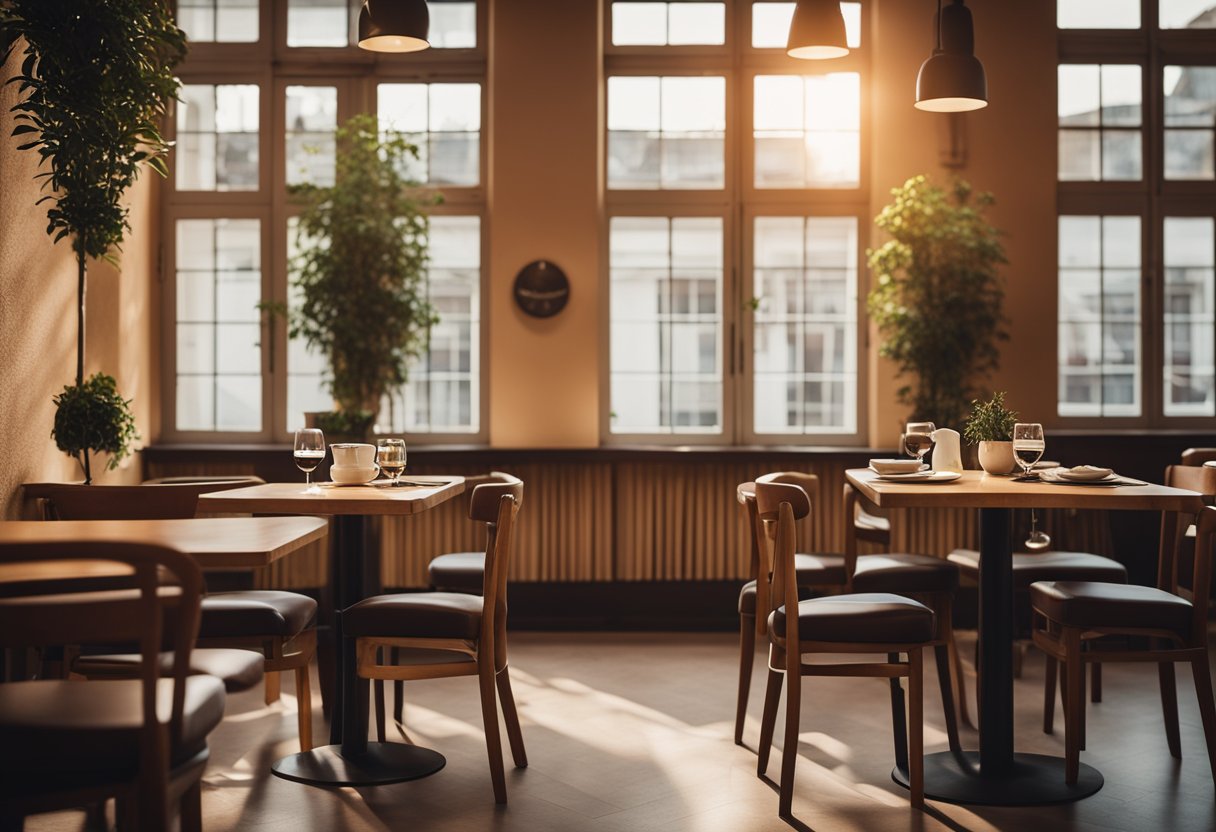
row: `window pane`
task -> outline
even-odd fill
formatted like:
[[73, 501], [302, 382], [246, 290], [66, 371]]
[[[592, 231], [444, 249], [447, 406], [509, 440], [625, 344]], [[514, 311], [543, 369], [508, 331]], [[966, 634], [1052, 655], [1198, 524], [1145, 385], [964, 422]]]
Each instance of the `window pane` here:
[[226, 43], [255, 42], [259, 39], [259, 25], [258, 0], [179, 0], [177, 5], [176, 22], [191, 42], [222, 42]]
[[725, 43], [725, 4], [721, 2], [613, 2], [612, 7], [612, 41], [614, 45], [716, 45]]
[[1214, 178], [1213, 129], [1216, 125], [1216, 67], [1166, 66], [1164, 70], [1165, 124], [1167, 128], [1164, 132], [1165, 178], [1170, 179], [1210, 179]]
[[256, 191], [259, 183], [258, 141], [259, 137], [259, 89], [257, 85], [209, 85], [187, 84], [182, 86], [177, 111], [176, 186], [178, 190], [217, 191]]
[[430, 23], [428, 38], [432, 48], [440, 49], [463, 48], [475, 48], [477, 44], [476, 17], [476, 2], [472, 0], [428, 0]]
[[1211, 0], [1159, 0], [1159, 27], [1163, 29], [1181, 29], [1190, 28], [1195, 29], [1216, 28], [1216, 4]]
[[410, 163], [406, 173], [421, 183], [438, 186], [476, 187], [480, 181], [481, 85], [476, 83], [449, 83], [413, 84], [379, 84], [377, 88], [377, 111], [381, 128], [399, 131], [419, 147], [419, 159]]
[[615, 76], [608, 79], [608, 187], [619, 189], [717, 189], [724, 187], [725, 81], [724, 77], [637, 77]]
[[261, 431], [262, 380], [259, 314], [255, 306], [262, 297], [260, 220], [252, 219], [185, 219], [176, 221], [175, 287], [177, 299], [176, 400], [176, 429], [183, 431]]
[[[793, 2], [761, 2], [753, 3], [752, 12], [752, 29], [751, 44], [753, 48], [785, 48], [788, 41], [789, 30], [795, 5]], [[840, 5], [846, 28], [846, 43], [851, 48], [858, 48], [861, 43], [861, 4], [857, 2], [841, 2]]]
[[398, 432], [427, 433], [477, 433], [480, 428], [480, 342], [481, 224], [479, 216], [441, 216], [430, 217], [427, 281], [427, 293], [439, 316], [439, 321], [430, 332], [428, 353], [411, 365], [406, 386], [386, 397], [380, 415], [380, 428]]
[[[334, 403], [326, 385], [327, 363], [323, 354], [314, 350], [301, 337], [288, 340], [287, 357], [287, 412], [285, 429], [290, 432], [305, 426], [305, 412], [328, 412], [333, 410]], [[296, 267], [297, 257], [319, 243], [315, 239], [302, 236], [299, 231], [298, 217], [290, 217], [287, 222], [288, 302], [289, 309], [298, 309], [301, 304], [300, 292], [296, 287], [297, 271]]]
[[856, 73], [833, 73], [813, 76], [756, 76], [754, 84], [755, 188], [849, 188], [858, 186], [860, 173], [860, 76]]
[[1140, 0], [1057, 0], [1057, 27], [1063, 29], [1140, 29]]
[[1057, 100], [1059, 131], [1058, 178], [1062, 181], [1135, 181], [1143, 178], [1142, 149], [1142, 70], [1138, 65], [1122, 64], [1097, 65], [1063, 64], [1058, 67], [1058, 96]]
[[719, 433], [722, 428], [722, 335], [723, 221], [719, 218], [614, 217], [610, 224], [609, 256], [610, 274], [610, 364], [612, 413], [611, 430], [615, 433]]
[[758, 304], [754, 317], [753, 370], [754, 427], [757, 433], [798, 434], [851, 433], [857, 429], [857, 220], [852, 217], [758, 217], [754, 226], [753, 291]]
[[287, 46], [292, 47], [345, 47], [350, 43], [352, 27], [352, 12], [346, 0], [287, 0]]
[[1060, 216], [1059, 220], [1058, 335], [1059, 384], [1058, 409], [1060, 416], [1140, 416], [1141, 334], [1141, 225], [1139, 217]]
[[1216, 233], [1213, 218], [1168, 218], [1164, 219], [1164, 246], [1165, 284], [1163, 349], [1164, 412], [1166, 416], [1216, 416], [1216, 381], [1214, 377], [1216, 341], [1216, 300]]
[[334, 133], [337, 123], [337, 88], [331, 87], [287, 86], [286, 92], [286, 180], [289, 185], [307, 183], [328, 187], [334, 183], [335, 163], [335, 142]]

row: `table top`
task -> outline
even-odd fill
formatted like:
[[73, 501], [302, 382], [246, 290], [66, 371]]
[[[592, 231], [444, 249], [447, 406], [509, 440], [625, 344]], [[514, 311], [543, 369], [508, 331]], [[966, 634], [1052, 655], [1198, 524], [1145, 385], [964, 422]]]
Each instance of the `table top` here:
[[148, 543], [166, 546], [194, 557], [204, 569], [238, 569], [262, 567], [328, 534], [328, 525], [325, 520], [313, 517], [239, 517], [145, 520], [13, 521], [0, 522], [0, 543], [75, 541], [114, 541]]
[[1015, 481], [1009, 477], [993, 476], [981, 471], [965, 471], [958, 480], [939, 483], [916, 483], [883, 481], [869, 468], [846, 470], [846, 479], [870, 501], [883, 508], [955, 507], [962, 508], [1060, 508], [1170, 511], [1199, 511], [1203, 505], [1202, 496], [1192, 491], [1156, 485], [1106, 487]]
[[319, 494], [307, 494], [303, 483], [270, 483], [200, 495], [198, 505], [201, 512], [230, 513], [276, 513], [322, 515], [408, 515], [423, 512], [462, 493], [465, 487], [463, 476], [428, 476], [425, 480], [443, 484], [431, 487], [409, 486], [391, 488], [365, 485], [322, 488]]

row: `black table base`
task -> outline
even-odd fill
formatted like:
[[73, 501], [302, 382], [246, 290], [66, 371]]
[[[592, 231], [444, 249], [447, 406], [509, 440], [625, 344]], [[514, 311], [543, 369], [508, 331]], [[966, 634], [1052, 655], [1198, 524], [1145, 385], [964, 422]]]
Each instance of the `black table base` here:
[[[1076, 801], [1089, 796], [1101, 789], [1104, 781], [1101, 773], [1091, 766], [1081, 763], [1077, 783], [1069, 785], [1064, 782], [1064, 758], [1016, 752], [1008, 767], [998, 776], [985, 776], [980, 769], [979, 753], [966, 751], [960, 757], [949, 751], [926, 755], [924, 762], [924, 785], [927, 798], [951, 803], [1002, 806], [1025, 806], [1058, 804]], [[896, 766], [892, 773], [892, 779], [901, 786], [909, 787], [908, 772]]]
[[282, 778], [310, 785], [330, 787], [387, 785], [426, 777], [442, 769], [446, 762], [444, 756], [430, 749], [399, 743], [367, 743], [364, 753], [353, 755], [343, 755], [341, 746], [334, 745], [315, 748], [308, 752], [294, 754], [279, 760], [272, 765], [272, 772]]

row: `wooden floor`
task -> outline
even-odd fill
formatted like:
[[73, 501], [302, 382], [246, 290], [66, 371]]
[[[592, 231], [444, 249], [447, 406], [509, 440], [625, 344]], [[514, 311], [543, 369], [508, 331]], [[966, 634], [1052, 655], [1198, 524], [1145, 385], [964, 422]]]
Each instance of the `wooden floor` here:
[[[294, 699], [265, 708], [258, 690], [230, 697], [225, 721], [211, 737], [212, 757], [202, 794], [206, 830], [426, 830], [430, 832], [638, 832], [743, 832], [790, 829], [778, 817], [774, 784], [755, 778], [755, 759], [762, 667], [758, 661], [745, 749], [731, 743], [738, 645], [730, 634], [518, 634], [512, 635], [512, 671], [531, 767], [508, 772], [509, 807], [493, 804], [474, 679], [421, 682], [407, 686], [406, 721], [415, 740], [447, 755], [447, 768], [423, 781], [363, 790], [318, 790], [270, 776], [271, 761], [294, 750]], [[794, 808], [799, 827], [816, 830], [1132, 830], [1216, 830], [1216, 801], [1190, 675], [1183, 666], [1178, 674], [1184, 760], [1171, 760], [1162, 731], [1156, 671], [1147, 665], [1109, 665], [1105, 679], [1105, 702], [1091, 707], [1088, 745], [1081, 758], [1103, 772], [1107, 784], [1098, 794], [1077, 804], [1033, 809], [975, 809], [932, 802], [924, 813], [910, 810], [905, 793], [892, 783], [889, 703], [884, 680], [807, 679]], [[1063, 755], [1063, 738], [1040, 733], [1043, 658], [1032, 651], [1016, 688], [1018, 750]], [[926, 698], [926, 749], [933, 752], [947, 746], [935, 682], [929, 683]], [[27, 830], [84, 830], [83, 814], [63, 813], [29, 819]], [[774, 752], [769, 775], [779, 771], [780, 754]], [[963, 632], [963, 655], [970, 655], [972, 640]], [[967, 730], [963, 742], [973, 748], [976, 734]]]

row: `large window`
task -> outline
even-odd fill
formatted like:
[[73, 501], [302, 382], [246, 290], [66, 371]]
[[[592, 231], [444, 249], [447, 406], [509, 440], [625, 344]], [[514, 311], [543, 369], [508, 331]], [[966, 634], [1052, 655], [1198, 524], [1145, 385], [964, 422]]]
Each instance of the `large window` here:
[[867, 211], [863, 101], [867, 66], [862, 3], [842, 3], [852, 54], [829, 62], [801, 62], [783, 54], [794, 3], [741, 0], [712, 3], [672, 2], [609, 2], [606, 41], [605, 179], [608, 288], [607, 439], [683, 442], [850, 442], [859, 440], [860, 379], [859, 302], [860, 229]]
[[1060, 53], [1058, 80], [1059, 145], [1058, 414], [1067, 419], [1145, 426], [1209, 425], [1216, 412], [1214, 285], [1216, 194], [1216, 0], [1057, 0]]
[[427, 352], [411, 366], [408, 384], [384, 398], [376, 429], [423, 439], [484, 439], [482, 310], [484, 123], [484, 11], [472, 0], [430, 0], [432, 51], [370, 58], [354, 44], [359, 0], [178, 0], [178, 19], [194, 47], [179, 71], [184, 85], [169, 126], [177, 143], [165, 196], [165, 293], [164, 376], [165, 434], [169, 439], [281, 441], [304, 422], [306, 412], [332, 409], [325, 387], [326, 361], [289, 336], [284, 322], [261, 310], [266, 302], [296, 305], [290, 288], [293, 256], [317, 242], [299, 237], [289, 187], [302, 184], [329, 185], [334, 182], [337, 126], [359, 112], [376, 113], [383, 128], [403, 132], [419, 149], [419, 159], [406, 173], [445, 197], [431, 214], [426, 291], [440, 318], [427, 335]]

